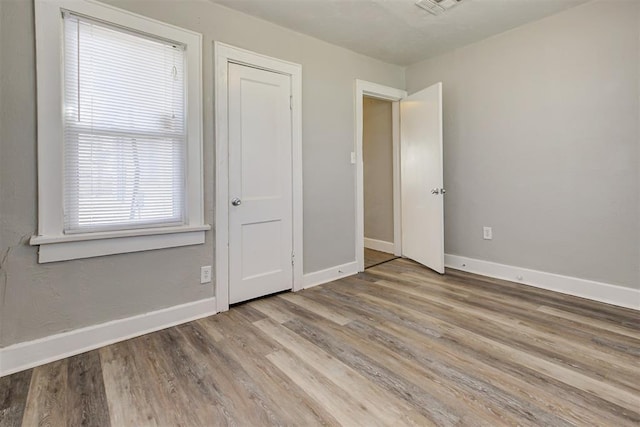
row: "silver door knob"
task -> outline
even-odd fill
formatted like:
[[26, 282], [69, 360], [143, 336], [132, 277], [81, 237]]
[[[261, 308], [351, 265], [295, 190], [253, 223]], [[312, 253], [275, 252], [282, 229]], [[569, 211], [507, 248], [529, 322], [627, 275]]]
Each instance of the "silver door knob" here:
[[431, 190], [431, 194], [435, 194], [435, 195], [439, 194], [439, 189], [437, 188], [435, 188]]
[[241, 201], [239, 198], [234, 198], [231, 200], [231, 204], [234, 206], [238, 206], [241, 205], [242, 202]]

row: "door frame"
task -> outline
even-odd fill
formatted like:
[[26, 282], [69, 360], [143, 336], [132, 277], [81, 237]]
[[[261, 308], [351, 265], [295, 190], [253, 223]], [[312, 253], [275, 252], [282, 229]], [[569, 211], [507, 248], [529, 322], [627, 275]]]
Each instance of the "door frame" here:
[[292, 144], [292, 198], [293, 254], [294, 258], [292, 284], [292, 291], [302, 290], [303, 256], [302, 164], [302, 66], [215, 41], [214, 46], [214, 83], [215, 161], [215, 280], [214, 286], [217, 312], [229, 310], [229, 193], [228, 189], [229, 177], [228, 83], [228, 63], [234, 63], [286, 75], [291, 76]]
[[364, 96], [371, 97], [392, 102], [392, 136], [393, 168], [393, 204], [394, 226], [394, 255], [402, 256], [401, 227], [400, 170], [400, 101], [408, 95], [406, 91], [362, 80], [356, 78], [355, 85], [355, 115], [356, 133], [355, 140], [356, 172], [356, 229], [355, 238], [356, 260], [358, 267], [358, 271], [364, 271], [364, 175], [363, 152], [363, 106]]

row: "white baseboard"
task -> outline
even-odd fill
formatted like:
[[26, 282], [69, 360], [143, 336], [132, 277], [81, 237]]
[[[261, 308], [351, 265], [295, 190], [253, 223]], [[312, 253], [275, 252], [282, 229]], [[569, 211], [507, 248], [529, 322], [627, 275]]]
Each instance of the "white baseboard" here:
[[455, 255], [445, 254], [445, 266], [455, 269], [486, 276], [524, 284], [544, 289], [628, 308], [640, 310], [640, 290], [568, 276], [501, 264], [470, 258]]
[[356, 261], [351, 262], [311, 273], [303, 274], [303, 289], [305, 289], [326, 283], [358, 273], [358, 266]]
[[216, 310], [215, 298], [209, 298], [147, 313], [74, 330], [26, 342], [19, 343], [0, 349], [0, 376], [6, 375], [58, 360], [121, 341], [215, 314]]
[[394, 254], [394, 243], [385, 241], [367, 238], [365, 236], [364, 241], [364, 247], [366, 248], [375, 250], [387, 253]]

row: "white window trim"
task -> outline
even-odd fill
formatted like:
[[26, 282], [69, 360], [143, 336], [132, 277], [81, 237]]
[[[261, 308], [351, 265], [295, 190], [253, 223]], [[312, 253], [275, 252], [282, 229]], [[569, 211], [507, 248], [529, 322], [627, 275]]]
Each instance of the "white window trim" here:
[[[35, 0], [37, 69], [38, 141], [38, 235], [31, 238], [30, 245], [40, 245], [39, 258], [40, 263], [205, 243], [205, 231], [211, 228], [204, 223], [202, 148], [202, 34], [187, 30], [91, 0]], [[62, 10], [66, 10], [181, 43], [187, 46], [187, 151], [185, 208], [187, 213], [185, 225], [176, 227], [163, 227], [67, 235], [63, 233], [63, 97], [63, 29]]]

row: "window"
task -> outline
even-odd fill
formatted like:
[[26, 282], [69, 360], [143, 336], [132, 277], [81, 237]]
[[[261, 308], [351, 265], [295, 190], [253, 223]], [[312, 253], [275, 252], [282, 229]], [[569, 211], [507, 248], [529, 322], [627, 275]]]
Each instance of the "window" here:
[[202, 243], [207, 226], [203, 224], [202, 204], [201, 113], [201, 37], [197, 34], [97, 3], [62, 0], [36, 0], [38, 97], [39, 233], [30, 242], [40, 246], [39, 260], [43, 262]]
[[185, 113], [184, 46], [131, 33], [115, 27], [68, 13], [64, 13], [64, 174], [64, 232], [68, 233], [115, 229], [125, 229], [157, 225], [184, 225], [184, 157], [186, 142]]

